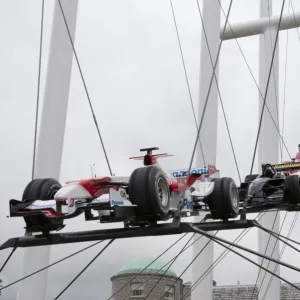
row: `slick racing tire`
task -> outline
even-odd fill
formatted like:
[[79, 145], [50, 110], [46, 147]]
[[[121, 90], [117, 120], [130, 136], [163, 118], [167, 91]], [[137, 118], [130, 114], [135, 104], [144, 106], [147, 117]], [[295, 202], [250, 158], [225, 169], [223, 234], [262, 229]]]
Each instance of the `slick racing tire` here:
[[54, 197], [57, 191], [61, 188], [61, 184], [56, 180], [51, 178], [47, 178], [43, 179], [35, 179], [30, 182], [26, 187], [23, 194], [22, 199], [22, 201], [31, 200], [50, 200], [54, 199]]
[[251, 182], [255, 180], [259, 175], [260, 174], [250, 174], [252, 175], [248, 175], [246, 176], [244, 181], [247, 182]]
[[[43, 179], [35, 179], [30, 182], [26, 187], [23, 193], [22, 201], [32, 203], [36, 200], [53, 200], [56, 193], [61, 187], [60, 183], [54, 179], [50, 178]], [[35, 231], [42, 231], [47, 233], [52, 230], [56, 230], [60, 229], [64, 227], [63, 223], [63, 219], [49, 221], [45, 216], [41, 215], [34, 215], [30, 216], [25, 216], [24, 218], [27, 228], [26, 230], [32, 230], [32, 228], [35, 228]]]
[[214, 183], [214, 188], [212, 193], [207, 196], [207, 202], [213, 219], [223, 219], [236, 218], [239, 214], [239, 197], [237, 187], [233, 179], [225, 177], [226, 178], [215, 178]]
[[141, 217], [147, 219], [155, 221], [156, 220], [169, 220], [170, 201], [171, 201], [169, 185], [163, 172], [161, 169], [155, 166], [147, 166], [149, 167], [144, 167], [134, 170], [130, 177], [129, 184], [129, 198], [132, 203], [133, 204], [137, 205], [136, 209], [137, 217]]
[[299, 204], [300, 202], [300, 193], [299, 176], [297, 175], [292, 175], [287, 177], [286, 177], [284, 181], [284, 195], [283, 200], [291, 204]]

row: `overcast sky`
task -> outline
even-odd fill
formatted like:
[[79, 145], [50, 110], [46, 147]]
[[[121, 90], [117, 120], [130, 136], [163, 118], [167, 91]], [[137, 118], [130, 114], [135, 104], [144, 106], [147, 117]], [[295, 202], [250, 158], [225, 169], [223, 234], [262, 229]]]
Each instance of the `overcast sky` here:
[[[169, 0], [86, 0], [79, 2], [76, 38], [76, 47], [91, 98], [113, 171], [117, 175], [129, 175], [140, 163], [129, 160], [130, 156], [138, 155], [141, 147], [158, 146], [162, 151], [176, 155], [161, 162], [165, 167], [171, 169], [188, 167], [196, 133], [175, 30]], [[7, 219], [9, 199], [21, 197], [24, 188], [31, 178], [31, 174], [38, 64], [41, 7], [41, 1], [1, 0], [0, 19], [0, 133], [1, 145], [0, 184], [2, 207], [0, 212], [1, 242], [24, 233], [22, 220]], [[258, 91], [234, 40], [223, 43], [220, 60], [219, 84], [242, 177], [249, 173], [257, 130], [258, 110]], [[72, 75], [60, 182], [91, 176], [89, 164], [96, 164], [97, 174], [106, 175], [108, 171], [78, 70], [74, 63]], [[123, 265], [142, 253], [155, 257], [168, 247], [179, 236], [116, 240], [64, 295], [61, 299], [82, 299], [83, 294], [89, 299], [105, 300], [110, 296], [111, 286], [110, 279]], [[173, 0], [194, 103], [197, 108], [198, 96], [201, 27], [196, 0]], [[298, 93], [300, 62], [299, 58], [300, 42], [296, 30], [289, 30], [284, 140], [291, 154], [295, 155], [299, 141], [299, 121], [300, 107]], [[231, 253], [214, 271], [214, 278], [219, 285], [237, 284], [254, 284], [258, 269]], [[47, 299], [53, 299], [99, 250], [99, 246], [52, 268], [49, 273]], [[238, 178], [222, 113], [219, 110], [218, 131], [217, 168], [221, 170], [221, 176], [233, 177], [238, 183]], [[259, 0], [240, 0], [234, 1], [229, 23], [256, 19], [259, 15]], [[258, 36], [238, 40], [250, 66], [258, 81]], [[54, 0], [47, 0], [45, 7], [45, 30], [42, 72], [42, 82], [44, 86]], [[284, 75], [287, 32], [280, 32], [279, 108], [281, 125], [284, 94]], [[19, 248], [4, 270], [4, 285], [21, 276], [23, 250]], [[87, 223], [81, 218], [67, 221], [66, 231], [112, 227], [95, 222]], [[90, 243], [52, 246], [51, 261], [56, 260]], [[179, 275], [191, 259], [192, 251], [186, 251], [173, 266], [174, 271]], [[257, 231], [253, 228], [241, 244], [257, 249]], [[294, 251], [286, 249], [283, 260], [299, 266], [300, 262]], [[299, 274], [281, 268], [281, 275], [294, 282], [300, 282]], [[162, 257], [166, 262], [178, 253], [186, 240], [184, 240]], [[233, 240], [241, 231], [221, 232], [220, 236]], [[288, 230], [295, 213], [289, 213], [283, 229], [284, 235]], [[282, 0], [274, 0], [273, 14], [279, 16]], [[4, 292], [4, 300], [14, 296], [17, 285]], [[9, 252], [4, 250], [0, 255], [0, 263], [5, 260]], [[300, 11], [300, 2], [295, 0], [293, 4], [295, 11]], [[300, 228], [298, 223], [291, 237], [296, 238]], [[190, 270], [182, 278], [187, 281], [192, 279]], [[222, 0], [222, 5], [227, 12], [229, 0]], [[215, 245], [215, 256], [219, 255], [223, 249]]]

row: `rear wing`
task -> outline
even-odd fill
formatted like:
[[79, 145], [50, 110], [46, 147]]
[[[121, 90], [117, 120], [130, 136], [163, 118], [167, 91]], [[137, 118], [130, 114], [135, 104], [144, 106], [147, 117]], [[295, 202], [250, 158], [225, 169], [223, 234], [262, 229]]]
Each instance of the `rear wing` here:
[[285, 171], [285, 172], [287, 171], [300, 170], [300, 162], [288, 162], [290, 163], [275, 164], [271, 166], [278, 172]]
[[[166, 153], [161, 153], [163, 154], [155, 154], [151, 155], [151, 157], [155, 158], [168, 157], [173, 156], [175, 155], [171, 155]], [[142, 156], [131, 157], [128, 159], [139, 160], [144, 160], [144, 159], [146, 155]]]

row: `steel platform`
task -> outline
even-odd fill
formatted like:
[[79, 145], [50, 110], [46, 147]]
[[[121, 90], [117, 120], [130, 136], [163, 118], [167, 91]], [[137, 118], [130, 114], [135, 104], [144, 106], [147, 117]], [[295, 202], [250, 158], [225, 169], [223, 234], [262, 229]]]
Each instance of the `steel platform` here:
[[147, 227], [125, 228], [111, 229], [97, 230], [72, 232], [45, 234], [18, 237], [9, 239], [0, 246], [0, 250], [9, 248], [26, 247], [31, 247], [62, 244], [85, 242], [102, 240], [128, 238], [154, 236], [158, 236], [180, 234], [194, 231], [190, 225], [192, 225], [202, 230], [207, 231], [242, 229], [246, 228], [255, 227], [258, 223], [254, 220], [234, 220], [236, 221], [218, 222], [196, 223], [191, 223], [183, 222], [152, 225]]

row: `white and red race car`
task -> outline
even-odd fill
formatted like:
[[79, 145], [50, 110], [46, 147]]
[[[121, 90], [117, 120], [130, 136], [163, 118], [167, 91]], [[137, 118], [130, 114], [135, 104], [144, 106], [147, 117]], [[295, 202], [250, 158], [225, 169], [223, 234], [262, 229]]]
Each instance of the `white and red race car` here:
[[[179, 211], [182, 217], [196, 215], [203, 211], [210, 211], [212, 219], [223, 219], [236, 218], [239, 213], [239, 203], [238, 190], [232, 178], [219, 178], [219, 171], [213, 166], [193, 170], [188, 175], [188, 170], [165, 171], [157, 162], [159, 158], [171, 156], [167, 154], [152, 154], [152, 150], [159, 150], [155, 147], [139, 150], [148, 152], [143, 156], [134, 157], [130, 159], [142, 160], [145, 166], [135, 169], [129, 177], [109, 176], [86, 179], [67, 182], [63, 187], [54, 179], [49, 178], [41, 179], [35, 179], [28, 184], [24, 191], [22, 201], [10, 199], [10, 217], [23, 216], [26, 223], [26, 231], [31, 232], [48, 232], [54, 230], [61, 230], [64, 226], [64, 220], [75, 217], [84, 212], [86, 220], [100, 220], [100, 222], [123, 222], [127, 226], [138, 226], [155, 223], [159, 221], [166, 221], [174, 217], [175, 213]], [[93, 211], [97, 211], [97, 216], [93, 216]]]

